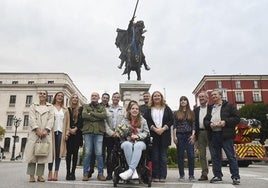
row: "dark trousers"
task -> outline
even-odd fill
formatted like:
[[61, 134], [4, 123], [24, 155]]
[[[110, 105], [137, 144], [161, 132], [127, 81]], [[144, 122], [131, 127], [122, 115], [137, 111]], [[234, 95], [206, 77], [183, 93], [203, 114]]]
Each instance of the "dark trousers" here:
[[[70, 135], [70, 136], [66, 143], [67, 150], [66, 159], [66, 164], [67, 174], [71, 174], [69, 173], [75, 174], [76, 166], [77, 166], [78, 156], [79, 145], [77, 139], [80, 139], [75, 135]], [[71, 167], [71, 163], [72, 165], [72, 170]]]
[[233, 139], [227, 139], [223, 140], [222, 137], [222, 132], [220, 131], [218, 132], [212, 132], [211, 149], [211, 153], [213, 157], [212, 159], [213, 169], [214, 176], [218, 177], [222, 177], [223, 176], [221, 168], [222, 167], [222, 163], [221, 158], [222, 160], [222, 149], [223, 149], [228, 159], [230, 172], [231, 174], [231, 178], [240, 178], [239, 174], [239, 170], [237, 160], [235, 156]]
[[107, 171], [107, 175], [110, 176], [112, 175], [113, 169], [113, 164], [111, 164], [110, 160], [109, 160], [111, 156], [112, 150], [115, 144], [115, 138], [111, 137], [104, 137], [103, 147], [104, 151], [103, 153], [105, 154], [105, 148], [107, 153], [106, 158], [104, 156], [104, 160], [106, 163]]

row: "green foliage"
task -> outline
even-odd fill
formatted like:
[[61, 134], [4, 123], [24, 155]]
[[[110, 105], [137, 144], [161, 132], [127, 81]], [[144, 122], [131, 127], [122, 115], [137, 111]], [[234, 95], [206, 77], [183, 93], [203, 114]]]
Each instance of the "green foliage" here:
[[[168, 167], [171, 168], [178, 168], [178, 164], [177, 149], [174, 147], [169, 147], [168, 150], [167, 155], [168, 153]], [[195, 168], [200, 167], [199, 154], [198, 150], [195, 150]], [[187, 155], [185, 151], [184, 160], [184, 167], [188, 168]]]
[[251, 105], [246, 105], [239, 109], [238, 112], [240, 116], [248, 119], [256, 119], [262, 122], [262, 127], [267, 129], [268, 127], [266, 116], [267, 113], [268, 115], [268, 104], [249, 104]]
[[169, 147], [167, 152], [168, 158], [168, 165], [177, 164], [178, 163], [177, 158], [177, 149], [174, 147]]
[[0, 127], [0, 141], [3, 139], [6, 132], [6, 131], [1, 125]]

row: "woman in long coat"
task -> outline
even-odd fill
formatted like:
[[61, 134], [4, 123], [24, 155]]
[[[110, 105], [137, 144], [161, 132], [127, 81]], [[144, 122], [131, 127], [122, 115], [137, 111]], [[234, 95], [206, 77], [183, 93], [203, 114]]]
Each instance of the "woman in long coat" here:
[[[30, 109], [29, 118], [29, 122], [30, 128], [25, 149], [24, 154], [24, 162], [28, 162], [27, 173], [30, 177], [30, 182], [35, 182], [35, 174], [38, 176], [37, 181], [42, 182], [46, 181], [43, 179], [45, 164], [46, 163], [52, 162], [53, 155], [52, 138], [51, 130], [52, 130], [54, 122], [54, 110], [52, 104], [46, 102], [48, 96], [47, 91], [40, 91], [39, 96], [39, 103], [35, 103], [31, 105]], [[36, 157], [34, 154], [34, 147], [36, 142], [39, 138], [46, 139], [50, 145], [49, 152], [48, 156], [42, 157]]]

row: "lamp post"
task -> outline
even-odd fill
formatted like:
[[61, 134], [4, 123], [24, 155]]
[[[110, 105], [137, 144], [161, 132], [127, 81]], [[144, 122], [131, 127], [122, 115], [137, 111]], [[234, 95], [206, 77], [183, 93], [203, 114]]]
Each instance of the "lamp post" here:
[[17, 135], [17, 129], [19, 126], [21, 121], [20, 117], [18, 120], [16, 117], [16, 116], [13, 117], [13, 121], [15, 128], [15, 135], [13, 136], [14, 140], [13, 144], [12, 155], [10, 160], [13, 161], [15, 160], [15, 146]]

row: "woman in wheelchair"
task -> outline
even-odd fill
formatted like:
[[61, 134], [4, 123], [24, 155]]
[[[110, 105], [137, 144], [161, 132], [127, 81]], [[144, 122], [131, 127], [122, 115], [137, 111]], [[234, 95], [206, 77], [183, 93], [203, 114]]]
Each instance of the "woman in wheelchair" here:
[[[121, 147], [124, 152], [124, 153], [128, 166], [129, 169], [119, 174], [119, 175], [123, 180], [127, 180], [131, 178], [134, 179], [138, 179], [139, 177], [136, 168], [138, 166], [142, 153], [142, 151], [146, 149], [146, 145], [145, 143], [146, 137], [147, 139], [149, 135], [149, 131], [147, 123], [145, 119], [141, 116], [139, 106], [138, 104], [132, 104], [129, 111], [127, 112], [126, 117], [118, 127], [119, 132], [118, 130], [117, 132], [118, 136], [122, 139], [124, 139], [123, 144], [122, 142]], [[124, 130], [121, 128], [124, 127]], [[131, 131], [126, 131], [129, 130]]]

